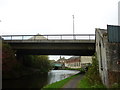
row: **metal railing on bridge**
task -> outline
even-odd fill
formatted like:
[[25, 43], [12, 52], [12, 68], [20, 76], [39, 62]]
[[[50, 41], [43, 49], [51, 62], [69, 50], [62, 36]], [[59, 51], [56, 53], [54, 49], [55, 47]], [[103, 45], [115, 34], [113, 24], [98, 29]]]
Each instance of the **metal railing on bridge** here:
[[95, 40], [95, 34], [51, 34], [49, 35], [4, 35], [0, 36], [4, 39], [2, 40]]

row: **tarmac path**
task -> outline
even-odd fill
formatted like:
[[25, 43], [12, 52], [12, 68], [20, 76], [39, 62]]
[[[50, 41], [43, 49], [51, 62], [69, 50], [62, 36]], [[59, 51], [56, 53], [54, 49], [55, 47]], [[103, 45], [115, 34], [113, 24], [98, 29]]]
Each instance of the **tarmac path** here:
[[67, 88], [71, 88], [69, 89], [74, 88], [75, 90], [75, 87], [76, 89], [79, 82], [82, 78], [84, 75], [85, 74], [81, 74], [73, 78], [67, 83], [63, 86], [62, 90], [66, 89]]

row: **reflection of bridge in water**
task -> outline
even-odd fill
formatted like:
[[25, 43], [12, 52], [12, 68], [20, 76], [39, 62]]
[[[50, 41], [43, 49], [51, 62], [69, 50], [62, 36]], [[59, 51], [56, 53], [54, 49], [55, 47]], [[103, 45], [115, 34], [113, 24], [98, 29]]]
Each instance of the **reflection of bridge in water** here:
[[95, 35], [93, 34], [73, 34], [75, 35], [71, 34], [62, 34], [58, 35], [2, 35], [2, 37], [4, 41], [5, 42], [11, 45], [11, 46], [15, 51], [16, 49], [16, 54], [22, 54], [27, 55], [25, 54], [32, 55], [73, 55], [86, 56], [90, 56], [94, 54], [95, 50]]

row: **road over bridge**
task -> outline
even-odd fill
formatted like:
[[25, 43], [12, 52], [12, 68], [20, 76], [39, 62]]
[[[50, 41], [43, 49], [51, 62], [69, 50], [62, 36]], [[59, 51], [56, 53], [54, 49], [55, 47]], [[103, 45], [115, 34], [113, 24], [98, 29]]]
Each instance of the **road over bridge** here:
[[90, 56], [94, 54], [95, 52], [95, 35], [93, 34], [73, 34], [75, 35], [71, 34], [61, 34], [59, 35], [2, 35], [3, 41], [11, 45], [11, 46], [15, 51], [16, 49], [16, 54], [33, 55], [73, 55], [86, 56]]

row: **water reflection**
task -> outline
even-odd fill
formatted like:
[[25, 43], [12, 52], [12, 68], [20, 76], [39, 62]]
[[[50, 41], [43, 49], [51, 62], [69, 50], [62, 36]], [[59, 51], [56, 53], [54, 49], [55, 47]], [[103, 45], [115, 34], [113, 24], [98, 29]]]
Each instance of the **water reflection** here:
[[37, 72], [38, 73], [31, 74], [33, 75], [23, 77], [18, 79], [7, 80], [3, 80], [2, 83], [2, 87], [5, 88], [41, 88], [47, 84], [47, 82], [48, 74], [46, 73], [42, 74]]
[[53, 82], [59, 81], [71, 76], [72, 75], [79, 73], [79, 71], [69, 70], [51, 70], [48, 74], [48, 84], [55, 83]]
[[3, 88], [37, 88], [41, 89], [43, 87], [48, 84], [55, 83], [53, 82], [59, 81], [70, 76], [75, 74], [79, 72], [80, 71], [66, 70], [51, 70], [50, 72], [43, 74], [39, 73], [35, 73], [31, 75], [20, 78], [19, 79], [5, 80], [2, 81]]

